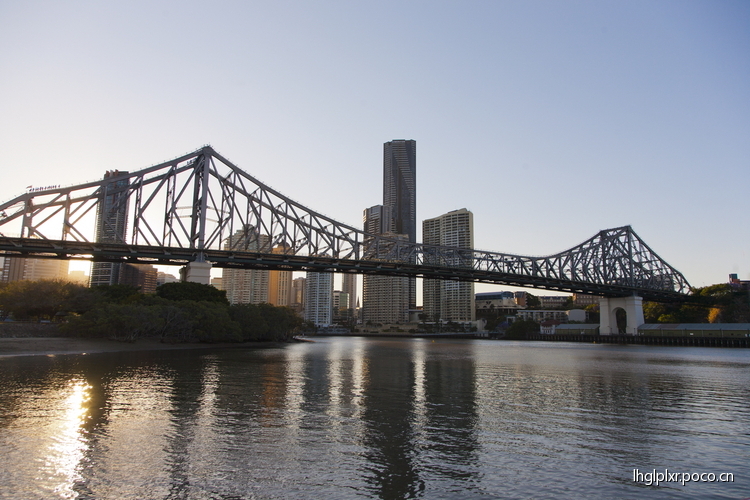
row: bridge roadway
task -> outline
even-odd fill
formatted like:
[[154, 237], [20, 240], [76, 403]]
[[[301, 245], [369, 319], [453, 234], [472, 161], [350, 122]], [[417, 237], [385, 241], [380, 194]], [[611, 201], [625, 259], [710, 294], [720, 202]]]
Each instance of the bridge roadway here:
[[527, 275], [498, 272], [466, 267], [452, 267], [361, 259], [357, 260], [315, 256], [232, 251], [205, 248], [202, 252], [190, 248], [41, 239], [0, 236], [0, 251], [9, 257], [46, 258], [57, 258], [86, 261], [171, 265], [184, 266], [201, 259], [219, 268], [235, 268], [373, 274], [489, 283], [510, 286], [529, 287], [573, 293], [590, 294], [611, 297], [626, 297], [637, 295], [645, 300], [664, 301], [681, 301], [686, 299], [686, 295], [673, 290], [651, 289], [616, 283], [592, 283], [561, 279], [551, 276]]

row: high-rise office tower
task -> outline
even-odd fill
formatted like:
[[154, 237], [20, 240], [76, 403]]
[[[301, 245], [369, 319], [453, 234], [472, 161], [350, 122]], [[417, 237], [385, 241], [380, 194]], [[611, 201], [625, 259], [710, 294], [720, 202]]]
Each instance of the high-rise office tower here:
[[328, 326], [332, 324], [333, 320], [332, 316], [333, 300], [333, 274], [329, 273], [307, 272], [305, 286], [305, 302], [304, 317], [306, 321], [311, 321], [317, 326]]
[[301, 277], [293, 279], [292, 284], [292, 300], [290, 307], [298, 314], [304, 317], [305, 294], [306, 282], [306, 278]]
[[347, 293], [340, 290], [333, 290], [333, 322], [340, 325], [349, 324], [350, 318], [350, 310], [349, 297]]
[[155, 293], [157, 287], [158, 271], [154, 266], [145, 264], [122, 264], [120, 270], [119, 283], [138, 287], [140, 293], [149, 294]]
[[383, 205], [391, 208], [395, 226], [392, 230], [398, 234], [406, 234], [411, 242], [416, 242], [416, 140], [394, 140], [384, 144]]
[[[269, 273], [269, 281], [268, 302], [273, 305], [278, 306], [291, 306], [293, 293], [292, 286], [293, 275], [292, 271], [282, 270], [271, 270]], [[291, 246], [284, 244], [280, 244], [273, 248], [272, 253], [277, 254], [282, 254], [291, 253]]]
[[[363, 284], [362, 319], [364, 323], [388, 324], [409, 322], [410, 291], [411, 278], [377, 275], [364, 275]], [[378, 205], [364, 210], [363, 217], [363, 224], [365, 232], [376, 235], [382, 235], [392, 239], [408, 240], [408, 236], [399, 234], [393, 232], [394, 224], [390, 208], [382, 205]], [[383, 243], [379, 249], [383, 255], [369, 251], [365, 258], [374, 260], [386, 259], [389, 248], [388, 243]]]
[[[245, 269], [223, 268], [222, 273], [222, 287], [227, 293], [227, 298], [231, 304], [242, 304], [249, 303], [256, 304], [268, 302], [269, 280], [269, 271], [258, 269]], [[248, 225], [237, 231], [231, 236], [225, 240], [224, 249], [230, 250], [269, 253], [270, 249], [270, 238], [266, 235], [261, 235], [252, 225]]]
[[[96, 241], [102, 243], [125, 243], [127, 226], [129, 199], [127, 189], [129, 182], [128, 177], [107, 183], [103, 188], [102, 196], [99, 202], [97, 212]], [[119, 283], [121, 263], [95, 262], [92, 266], [90, 282], [91, 286], [104, 285], [113, 285]], [[115, 170], [105, 172], [104, 180], [129, 173]]]
[[[447, 280], [437, 280], [423, 279], [423, 309], [429, 320], [462, 321], [475, 321], [475, 299], [473, 282], [463, 282]], [[450, 212], [435, 218], [424, 220], [422, 234], [424, 244], [446, 246], [470, 249], [473, 248], [473, 214], [464, 208]], [[446, 262], [430, 262], [436, 258], [425, 257], [425, 264], [433, 263], [439, 265], [462, 265], [462, 256], [465, 262], [471, 263], [471, 251], [465, 255], [459, 256]]]
[[[384, 144], [383, 206], [390, 208], [394, 223], [392, 231], [398, 234], [406, 235], [409, 242], [416, 243], [417, 224], [416, 219], [416, 140], [393, 140]], [[409, 278], [409, 308], [416, 308], [416, 282], [415, 278]]]
[[357, 274], [342, 274], [342, 292], [346, 293], [348, 298], [348, 307], [352, 312], [352, 316], [353, 318], [353, 313], [356, 309], [357, 305]]
[[2, 278], [0, 281], [6, 282], [26, 280], [31, 281], [36, 281], [44, 279], [59, 279], [68, 280], [69, 263], [67, 260], [51, 259], [39, 259], [12, 257], [5, 257], [2, 268]]
[[383, 205], [377, 205], [372, 207], [368, 208], [363, 211], [363, 228], [365, 232], [376, 235], [380, 235], [386, 233], [395, 233], [395, 223], [392, 214], [391, 208]]

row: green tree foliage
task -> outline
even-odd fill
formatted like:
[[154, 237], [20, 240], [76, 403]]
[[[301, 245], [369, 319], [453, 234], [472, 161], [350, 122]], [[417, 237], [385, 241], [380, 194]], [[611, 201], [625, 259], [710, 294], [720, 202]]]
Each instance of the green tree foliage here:
[[85, 288], [81, 285], [61, 280], [41, 280], [37, 281], [17, 281], [9, 283], [0, 289], [0, 308], [5, 316], [9, 315], [18, 320], [31, 319], [38, 319], [55, 320], [57, 315], [66, 311], [66, 307], [74, 297], [82, 293]]
[[723, 322], [727, 323], [750, 322], [750, 304], [747, 291], [734, 289], [728, 284], [718, 284], [694, 289], [687, 303], [666, 303], [644, 302], [644, 315], [647, 323], [708, 323]]
[[[125, 285], [101, 286], [89, 289], [80, 285], [58, 280], [43, 280], [38, 282], [20, 281], [0, 286], [0, 309], [18, 319], [41, 318], [53, 319], [67, 313], [66, 321], [60, 328], [62, 333], [74, 336], [132, 341], [142, 337], [157, 337], [166, 342], [228, 342], [251, 341], [286, 341], [301, 328], [303, 321], [290, 308], [273, 306], [269, 304], [229, 306], [224, 292], [209, 286], [192, 283], [178, 283], [161, 286], [167, 291], [156, 295], [139, 294], [137, 288]], [[188, 297], [202, 297], [210, 300], [195, 300]]]
[[72, 336], [91, 338], [106, 338], [123, 341], [134, 341], [138, 338], [158, 335], [163, 327], [163, 322], [160, 317], [158, 308], [146, 306], [142, 304], [124, 304], [114, 302], [102, 304], [98, 307], [94, 308], [82, 315], [72, 318], [65, 324], [60, 327], [62, 332]]
[[193, 331], [191, 340], [202, 342], [238, 342], [242, 340], [240, 328], [238, 324], [231, 319], [227, 305], [221, 303], [204, 301], [199, 302], [191, 301], [180, 301], [179, 306], [183, 311], [189, 315], [193, 322]]
[[156, 293], [160, 297], [174, 301], [190, 300], [198, 302], [203, 301], [220, 303], [226, 305], [230, 304], [226, 297], [226, 291], [216, 289], [214, 286], [190, 282], [177, 282], [175, 283], [166, 283], [158, 287]]
[[281, 341], [288, 340], [292, 335], [303, 327], [304, 322], [293, 310], [287, 307], [278, 307], [267, 304], [243, 304], [230, 306], [230, 316], [239, 324], [242, 341]]
[[225, 305], [213, 302], [180, 301], [174, 302], [156, 298], [138, 303], [105, 303], [79, 316], [71, 318], [67, 324], [61, 326], [61, 330], [68, 335], [92, 338], [106, 338], [123, 341], [133, 341], [143, 337], [158, 337], [167, 342], [237, 342], [241, 340], [239, 325], [230, 318], [228, 309]]
[[589, 323], [600, 323], [600, 307], [598, 303], [596, 304], [590, 304], [586, 306], [584, 310], [586, 311], [587, 315], [587, 319]]
[[527, 292], [526, 293], [526, 307], [529, 309], [538, 309], [541, 307], [541, 303], [540, 299], [536, 296]]
[[540, 333], [540, 325], [536, 322], [532, 320], [525, 320], [521, 319], [513, 322], [506, 331], [505, 339], [524, 339], [529, 334]]
[[122, 284], [116, 284], [114, 285], [102, 285], [96, 286], [90, 289], [97, 297], [100, 302], [117, 303], [125, 303], [137, 301], [140, 299], [139, 288], [135, 286]]

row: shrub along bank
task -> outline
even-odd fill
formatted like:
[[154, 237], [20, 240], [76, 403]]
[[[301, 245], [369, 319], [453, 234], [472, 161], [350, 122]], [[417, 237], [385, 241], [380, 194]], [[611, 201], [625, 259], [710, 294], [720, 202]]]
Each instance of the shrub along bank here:
[[102, 286], [91, 288], [55, 280], [44, 280], [37, 282], [14, 282], [0, 289], [0, 307], [5, 315], [20, 320], [45, 320], [59, 322], [60, 332], [70, 337], [105, 338], [130, 341], [145, 337], [157, 337], [166, 342], [219, 342], [286, 341], [302, 328], [303, 322], [290, 308], [261, 304], [229, 305], [225, 293], [210, 286], [193, 283], [171, 283], [160, 286], [155, 295], [140, 294], [136, 288], [124, 285]]

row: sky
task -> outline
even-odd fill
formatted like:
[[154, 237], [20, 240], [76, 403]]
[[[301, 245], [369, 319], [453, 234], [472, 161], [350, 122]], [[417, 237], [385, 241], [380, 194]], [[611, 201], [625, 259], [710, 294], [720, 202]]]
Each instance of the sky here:
[[[524, 255], [550, 255], [575, 246], [602, 230], [630, 224], [646, 243], [697, 287], [726, 282], [730, 272], [750, 280], [750, 3], [746, 1], [368, 1], [264, 2], [242, 1], [116, 2], [0, 0], [0, 201], [22, 194], [27, 185], [76, 184], [100, 178], [107, 169], [137, 170], [210, 145], [240, 168], [309, 208], [359, 228], [364, 208], [382, 203], [382, 144], [397, 138], [417, 141], [417, 222], [463, 207], [473, 211], [475, 248]], [[488, 285], [477, 285], [477, 292], [494, 290]]]

